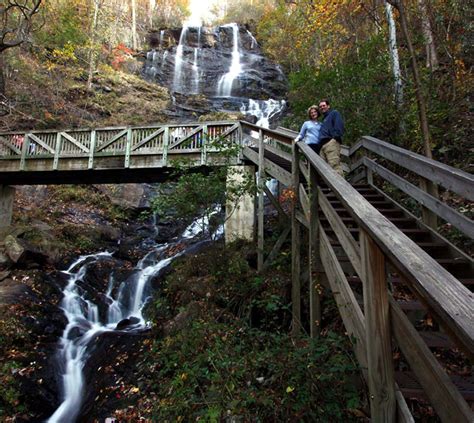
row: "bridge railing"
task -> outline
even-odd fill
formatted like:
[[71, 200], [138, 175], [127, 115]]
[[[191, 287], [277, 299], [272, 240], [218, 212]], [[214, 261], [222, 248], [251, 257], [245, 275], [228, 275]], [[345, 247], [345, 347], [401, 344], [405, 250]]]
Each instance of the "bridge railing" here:
[[[226, 138], [227, 142], [241, 144], [240, 123], [232, 121], [212, 122], [169, 125], [158, 125], [131, 127], [121, 127], [56, 131], [47, 130], [41, 131], [0, 133], [0, 160], [12, 162], [8, 170], [48, 170], [54, 170], [61, 168], [61, 164], [64, 160], [86, 158], [85, 167], [91, 169], [95, 167], [96, 159], [117, 156], [123, 157], [123, 162], [112, 161], [113, 165], [126, 167], [133, 166], [133, 157], [148, 156], [161, 156], [162, 161], [161, 165], [166, 166], [169, 155], [182, 155], [188, 153], [200, 154], [201, 162], [205, 161], [209, 152], [217, 151], [211, 147], [214, 141]], [[43, 159], [40, 165], [37, 159]], [[155, 166], [160, 165], [155, 162]]]
[[[421, 337], [393, 297], [388, 279], [396, 274], [429, 310], [454, 341], [469, 355], [474, 351], [474, 317], [473, 294], [454, 277], [377, 210], [345, 180], [341, 178], [317, 155], [305, 143], [299, 142], [293, 148], [290, 183], [297, 198], [292, 210], [292, 295], [293, 327], [296, 332], [301, 324], [300, 298], [301, 286], [301, 228], [305, 227], [309, 233], [309, 283], [310, 327], [313, 334], [317, 334], [320, 318], [318, 286], [326, 279], [332, 291], [347, 331], [354, 341], [354, 349], [369, 387], [372, 419], [376, 421], [394, 421], [398, 413], [398, 421], [414, 421], [395, 381], [392, 336], [400, 349], [434, 408], [443, 421], [472, 421], [472, 413], [470, 408], [437, 359], [428, 348]], [[260, 174], [270, 174], [284, 183], [288, 180], [288, 171], [274, 170], [265, 155], [275, 147], [265, 139], [273, 139], [276, 145], [291, 146], [293, 134], [259, 128], [258, 152], [250, 148], [244, 151], [244, 155], [258, 165]], [[362, 281], [361, 291], [353, 290], [339, 260], [340, 253], [336, 248], [342, 248], [349, 260], [353, 271]], [[356, 221], [356, 227], [349, 227], [326, 198], [327, 191], [321, 190], [324, 185], [337, 197], [345, 210]], [[324, 229], [320, 222], [323, 217], [329, 222], [331, 233]], [[257, 130], [254, 126], [242, 123], [244, 130]]]

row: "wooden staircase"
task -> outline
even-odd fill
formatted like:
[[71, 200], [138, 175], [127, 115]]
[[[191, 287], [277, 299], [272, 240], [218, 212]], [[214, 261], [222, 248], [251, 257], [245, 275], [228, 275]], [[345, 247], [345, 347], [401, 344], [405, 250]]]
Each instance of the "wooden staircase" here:
[[[427, 346], [439, 360], [441, 365], [447, 370], [452, 381], [467, 402], [474, 401], [474, 378], [469, 369], [469, 351], [465, 355], [459, 348], [433, 319], [429, 311], [425, 306], [394, 271], [389, 268], [387, 282], [391, 288], [393, 297], [414, 326], [418, 329], [419, 334]], [[426, 227], [415, 217], [375, 187], [365, 184], [358, 184], [353, 187], [374, 207], [447, 270], [472, 292], [474, 288], [474, 268], [472, 259], [434, 231]], [[323, 216], [320, 221], [334, 248], [342, 252], [338, 258], [344, 269], [348, 279], [363, 311], [362, 290], [362, 282], [353, 269], [347, 256], [343, 254], [342, 248], [327, 219]], [[410, 398], [427, 399], [423, 389], [403, 358], [397, 362], [395, 377], [401, 391], [405, 397]], [[360, 231], [356, 222], [349, 214], [335, 194], [327, 187], [322, 189], [326, 197], [348, 229], [356, 242]], [[466, 365], [460, 367], [461, 362]]]

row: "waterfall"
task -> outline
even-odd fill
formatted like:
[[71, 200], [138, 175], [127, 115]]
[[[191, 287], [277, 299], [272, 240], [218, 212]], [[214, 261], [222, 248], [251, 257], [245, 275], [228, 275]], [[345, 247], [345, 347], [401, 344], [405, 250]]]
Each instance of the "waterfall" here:
[[175, 61], [173, 81], [173, 91], [178, 92], [181, 90], [182, 71], [183, 61], [183, 51], [184, 45], [186, 41], [186, 35], [188, 31], [188, 27], [184, 26], [182, 29], [175, 57]]
[[[67, 319], [67, 324], [59, 343], [57, 358], [62, 375], [62, 402], [47, 422], [52, 423], [74, 423], [78, 418], [85, 393], [85, 381], [83, 370], [93, 350], [93, 342], [101, 333], [117, 331], [133, 333], [145, 329], [148, 325], [143, 316], [142, 311], [150, 297], [149, 281], [176, 258], [184, 254], [186, 248], [170, 256], [165, 256], [171, 247], [186, 240], [190, 241], [206, 229], [193, 222], [184, 232], [177, 243], [158, 245], [141, 260], [128, 278], [122, 282], [116, 281], [111, 274], [104, 295], [107, 305], [105, 322], [100, 321], [98, 305], [86, 298], [88, 290], [83, 287], [88, 270], [93, 264], [109, 260], [114, 260], [111, 253], [105, 252], [79, 257], [64, 273], [69, 277], [63, 292], [61, 307]], [[127, 319], [125, 326], [117, 325]], [[217, 233], [222, 234], [222, 228], [218, 228]], [[221, 209], [216, 207], [215, 213]], [[116, 292], [113, 296], [114, 287]]]
[[240, 109], [241, 113], [248, 115], [254, 116], [256, 119], [256, 125], [263, 126], [261, 127], [269, 128], [271, 119], [277, 115], [282, 112], [286, 105], [286, 102], [283, 100], [277, 100], [271, 99], [263, 101], [264, 100], [257, 100], [249, 99], [248, 105], [243, 103]]
[[233, 82], [238, 76], [242, 72], [242, 68], [240, 60], [239, 41], [239, 29], [236, 23], [232, 23], [227, 25], [224, 25], [224, 27], [231, 27], [233, 32], [233, 43], [232, 58], [231, 65], [228, 72], [221, 77], [218, 84], [217, 95], [222, 96], [231, 96]]
[[199, 91], [199, 76], [198, 57], [201, 46], [201, 27], [198, 27], [197, 45], [198, 46], [194, 48], [194, 58], [192, 67], [193, 81], [193, 93], [198, 95]]

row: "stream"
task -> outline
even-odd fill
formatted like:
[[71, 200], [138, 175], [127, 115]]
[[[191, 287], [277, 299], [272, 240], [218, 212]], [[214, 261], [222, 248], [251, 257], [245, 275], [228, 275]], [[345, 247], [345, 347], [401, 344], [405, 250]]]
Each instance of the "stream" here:
[[[63, 298], [60, 305], [68, 321], [61, 338], [56, 355], [57, 370], [61, 376], [61, 404], [46, 422], [51, 423], [74, 423], [80, 415], [87, 387], [84, 370], [89, 360], [94, 353], [94, 342], [98, 336], [106, 332], [119, 332], [132, 335], [149, 328], [149, 324], [145, 319], [142, 312], [152, 293], [149, 281], [155, 277], [176, 258], [198, 244], [197, 239], [203, 232], [202, 218], [192, 223], [175, 242], [157, 245], [138, 262], [136, 266], [124, 280], [120, 281], [110, 274], [107, 290], [96, 297], [101, 299], [100, 303], [91, 298], [89, 287], [84, 286], [88, 269], [114, 260], [112, 252], [103, 252], [79, 257], [64, 272], [67, 276], [67, 283], [63, 291]], [[220, 227], [212, 236], [216, 238], [222, 235], [224, 229]], [[184, 244], [185, 248], [180, 248], [178, 252], [170, 253], [177, 250], [178, 244]]]

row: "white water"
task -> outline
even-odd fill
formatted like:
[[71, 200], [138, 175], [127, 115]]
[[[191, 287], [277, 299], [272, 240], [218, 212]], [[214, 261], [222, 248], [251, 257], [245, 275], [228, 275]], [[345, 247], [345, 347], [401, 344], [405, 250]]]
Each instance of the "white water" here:
[[175, 63], [173, 81], [173, 91], [176, 92], [181, 90], [182, 71], [183, 63], [183, 50], [186, 39], [186, 35], [188, 30], [188, 26], [184, 26], [182, 29], [175, 57]]
[[217, 89], [217, 96], [231, 96], [232, 88], [234, 80], [237, 78], [242, 71], [242, 66], [240, 61], [239, 38], [239, 29], [236, 23], [232, 23], [223, 26], [226, 27], [232, 27], [233, 35], [233, 44], [232, 59], [230, 67], [227, 73], [222, 76], [219, 81]]
[[[157, 247], [143, 258], [137, 265], [132, 275], [119, 285], [114, 297], [113, 293], [117, 283], [111, 275], [105, 295], [108, 301], [106, 322], [101, 322], [99, 318], [99, 307], [86, 297], [87, 291], [80, 287], [86, 275], [90, 265], [103, 260], [113, 260], [111, 253], [105, 252], [80, 257], [64, 272], [69, 277], [68, 282], [63, 291], [63, 299], [60, 305], [68, 322], [59, 343], [57, 358], [62, 371], [62, 403], [47, 422], [54, 423], [75, 422], [81, 409], [85, 383], [83, 369], [90, 355], [89, 345], [100, 333], [116, 331], [117, 324], [125, 319], [132, 319], [124, 331], [137, 331], [145, 329], [147, 325], [142, 313], [144, 307], [150, 297], [148, 283], [159, 271], [171, 263], [174, 259], [183, 254], [184, 250], [170, 257], [163, 258], [169, 245], [164, 244]], [[192, 223], [182, 234], [181, 239], [191, 239], [202, 233], [205, 229], [200, 218], [200, 224]], [[218, 233], [222, 233], [222, 228], [218, 228]], [[204, 220], [205, 226], [208, 221]]]
[[198, 59], [199, 53], [201, 46], [201, 27], [198, 27], [198, 35], [197, 42], [198, 46], [194, 48], [194, 58], [192, 68], [192, 74], [193, 78], [192, 85], [192, 91], [195, 95], [199, 93], [199, 72]]
[[242, 104], [240, 111], [244, 114], [249, 114], [255, 116], [257, 119], [256, 124], [265, 128], [269, 128], [270, 124], [270, 120], [277, 114], [280, 113], [287, 103], [283, 100], [277, 100], [271, 99], [263, 101], [264, 100], [257, 100], [249, 99], [248, 105]]

